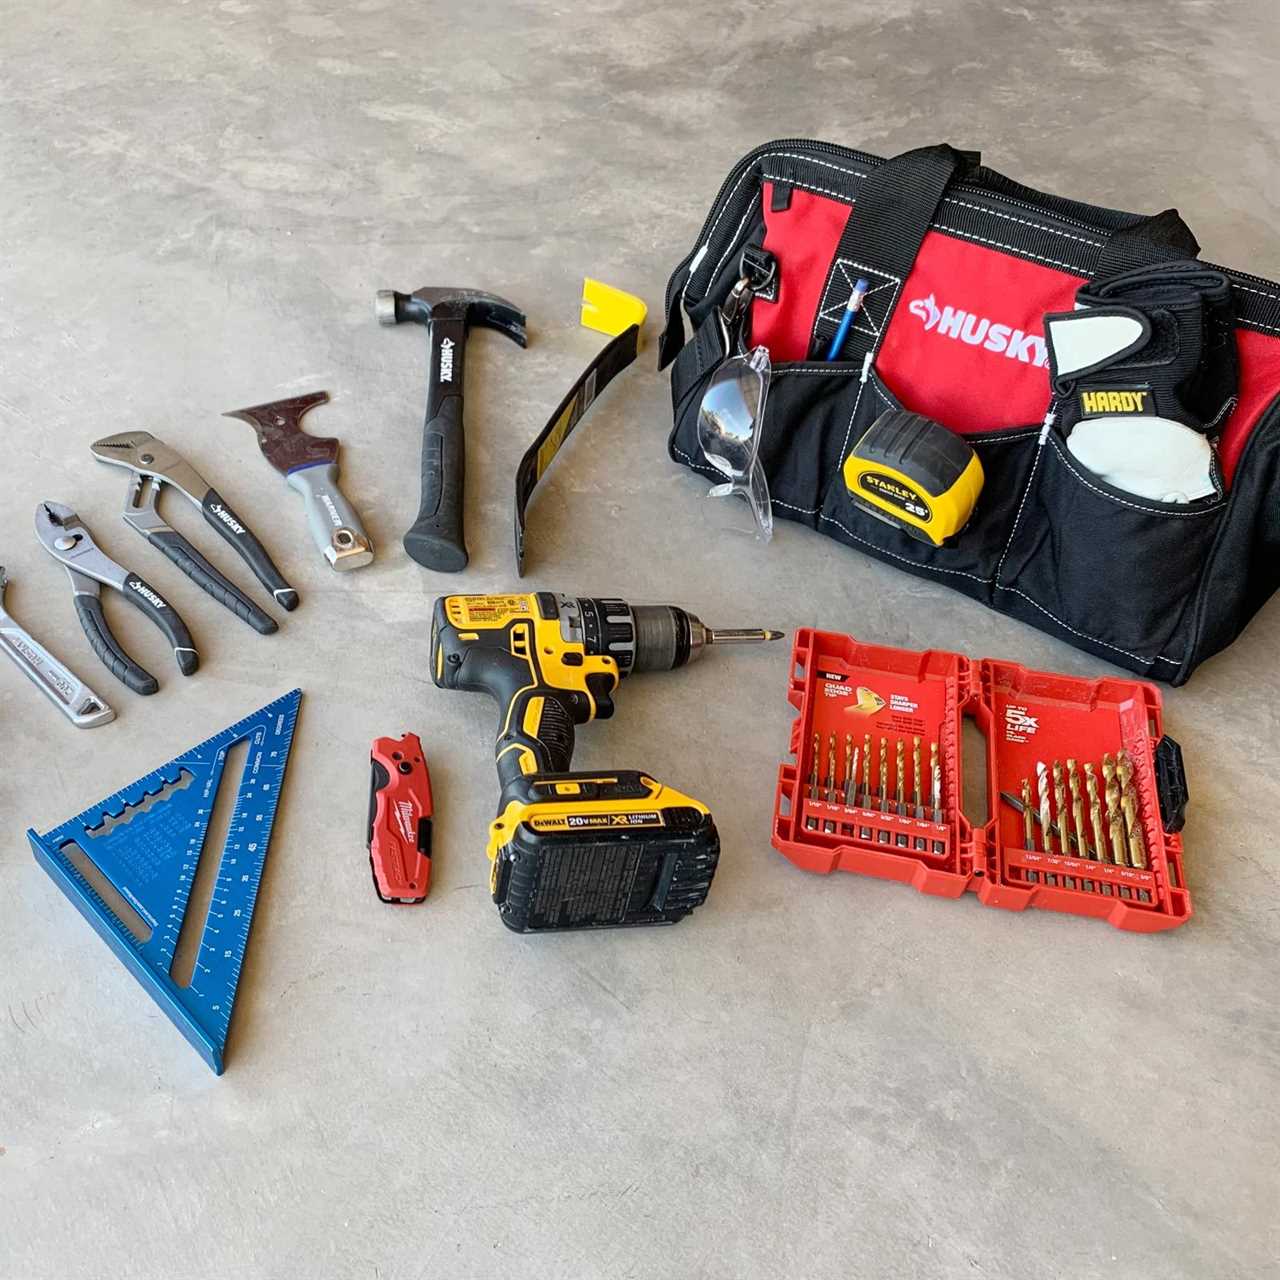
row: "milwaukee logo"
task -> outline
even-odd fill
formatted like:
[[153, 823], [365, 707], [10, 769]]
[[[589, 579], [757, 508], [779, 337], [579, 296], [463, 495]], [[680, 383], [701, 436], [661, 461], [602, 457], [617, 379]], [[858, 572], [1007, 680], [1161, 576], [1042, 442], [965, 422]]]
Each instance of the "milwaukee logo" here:
[[439, 377], [442, 382], [451, 382], [453, 377], [454, 353], [455, 343], [450, 339], [446, 337], [441, 342], [439, 369]]
[[1019, 328], [996, 322], [950, 305], [938, 306], [933, 293], [926, 297], [914, 299], [908, 305], [909, 313], [924, 321], [924, 330], [1028, 364], [1043, 368], [1048, 362], [1046, 345], [1042, 336], [1025, 332]]
[[167, 606], [161, 597], [137, 579], [133, 579], [128, 584], [131, 589], [151, 603], [156, 609], [163, 609]]
[[237, 535], [242, 535], [245, 531], [244, 527], [219, 503], [215, 503], [209, 508], [217, 518]]
[[403, 836], [405, 840], [411, 843], [415, 841], [414, 824], [414, 813], [412, 805], [407, 801], [401, 800], [396, 803], [396, 811]]
[[1125, 390], [1121, 391], [1087, 391], [1081, 393], [1080, 402], [1082, 414], [1090, 415], [1119, 414], [1143, 414], [1147, 412], [1148, 391]]

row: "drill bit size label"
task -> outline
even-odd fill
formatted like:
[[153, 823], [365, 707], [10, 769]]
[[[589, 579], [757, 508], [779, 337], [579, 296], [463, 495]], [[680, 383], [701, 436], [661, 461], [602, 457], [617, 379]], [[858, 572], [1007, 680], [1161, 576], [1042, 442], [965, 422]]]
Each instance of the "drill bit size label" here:
[[1034, 736], [1039, 728], [1038, 717], [1030, 714], [1027, 707], [1009, 703], [1005, 708], [1004, 719], [1006, 741], [1024, 743]]

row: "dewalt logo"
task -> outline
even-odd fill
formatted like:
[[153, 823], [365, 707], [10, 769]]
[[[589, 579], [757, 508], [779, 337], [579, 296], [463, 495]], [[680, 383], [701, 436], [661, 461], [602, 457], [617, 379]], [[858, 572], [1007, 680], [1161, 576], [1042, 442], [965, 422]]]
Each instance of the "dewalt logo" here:
[[1144, 390], [1098, 390], [1081, 392], [1080, 404], [1081, 412], [1087, 416], [1097, 416], [1109, 414], [1144, 414], [1149, 412], [1148, 405], [1151, 392]]

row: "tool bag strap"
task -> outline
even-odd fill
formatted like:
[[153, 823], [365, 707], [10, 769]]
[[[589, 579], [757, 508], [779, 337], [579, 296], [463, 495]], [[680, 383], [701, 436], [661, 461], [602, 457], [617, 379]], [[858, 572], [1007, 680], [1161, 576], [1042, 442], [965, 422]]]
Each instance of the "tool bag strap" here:
[[910, 150], [888, 160], [871, 171], [858, 193], [839, 241], [826, 280], [810, 346], [811, 358], [822, 359], [838, 327], [847, 301], [859, 277], [867, 279], [875, 299], [867, 308], [873, 324], [854, 328], [844, 346], [841, 359], [860, 362], [886, 329], [907, 277], [949, 184], [979, 169], [980, 153], [939, 144]]

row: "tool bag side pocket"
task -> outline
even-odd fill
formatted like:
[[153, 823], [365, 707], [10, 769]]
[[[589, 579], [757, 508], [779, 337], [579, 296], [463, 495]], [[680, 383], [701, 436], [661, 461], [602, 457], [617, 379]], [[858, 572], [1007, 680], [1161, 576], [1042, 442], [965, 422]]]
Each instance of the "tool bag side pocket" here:
[[1171, 678], [1174, 684], [1184, 684], [1197, 664], [1228, 646], [1280, 586], [1280, 504], [1274, 496], [1280, 492], [1280, 396], [1275, 397], [1261, 415], [1236, 466], [1226, 510], [1205, 564], [1196, 595], [1180, 630], [1183, 661]]
[[1111, 486], [1081, 466], [1055, 431], [1045, 428], [1006, 549], [997, 568], [996, 601], [999, 608], [1122, 666], [1169, 681], [1187, 656], [1173, 651], [1183, 616], [1193, 598], [1228, 503], [1224, 497], [1190, 505], [1148, 501]]

